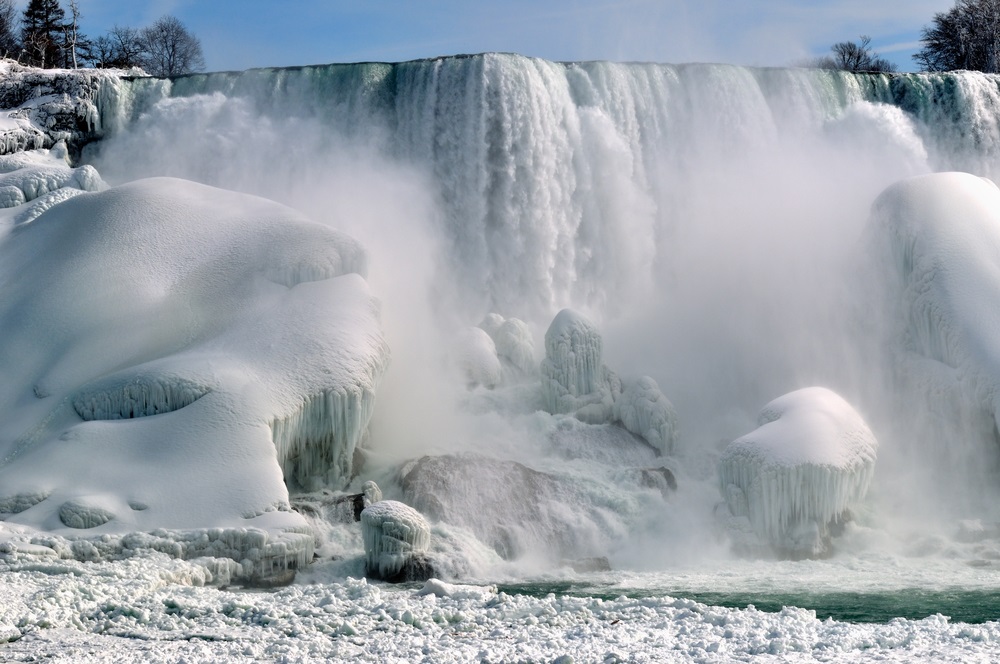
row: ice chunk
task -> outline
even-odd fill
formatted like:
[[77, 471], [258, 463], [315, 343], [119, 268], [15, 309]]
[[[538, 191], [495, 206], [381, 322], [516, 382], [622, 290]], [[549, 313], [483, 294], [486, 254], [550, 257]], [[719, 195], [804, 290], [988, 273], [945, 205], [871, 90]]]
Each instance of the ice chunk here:
[[651, 445], [665, 455], [669, 455], [673, 449], [677, 428], [677, 416], [674, 407], [660, 391], [656, 382], [647, 375], [625, 385], [620, 397], [614, 403], [614, 417], [629, 431], [643, 437]]
[[759, 428], [731, 443], [724, 452], [719, 463], [721, 490], [730, 514], [737, 518], [746, 518], [761, 541], [788, 555], [815, 555], [825, 551], [829, 524], [841, 520], [849, 510], [863, 501], [873, 477], [878, 442], [859, 414], [837, 394], [825, 388], [811, 387], [786, 394], [763, 407], [758, 419]]
[[603, 364], [603, 341], [599, 332], [591, 322], [573, 310], [564, 309], [556, 315], [545, 335], [546, 356], [541, 365], [543, 400], [550, 413], [573, 413], [585, 421], [595, 423], [607, 422], [613, 418], [613, 402], [622, 390], [619, 378]]
[[379, 579], [394, 580], [402, 574], [412, 581], [408, 568], [416, 564], [421, 564], [430, 544], [430, 525], [418, 511], [398, 501], [379, 501], [365, 508], [361, 516], [367, 574]]

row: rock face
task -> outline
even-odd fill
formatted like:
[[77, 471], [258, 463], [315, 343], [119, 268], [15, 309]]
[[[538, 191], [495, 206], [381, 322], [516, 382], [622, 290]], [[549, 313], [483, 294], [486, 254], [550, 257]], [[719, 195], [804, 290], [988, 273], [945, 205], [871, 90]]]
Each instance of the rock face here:
[[869, 427], [855, 410], [837, 394], [825, 388], [811, 386], [785, 395], [765, 405], [758, 418], [759, 428], [732, 442], [723, 453], [719, 465], [721, 489], [725, 502], [725, 518], [732, 520], [735, 531], [753, 533], [761, 544], [770, 546], [780, 555], [796, 558], [822, 556], [830, 550], [831, 525], [847, 520], [851, 509], [864, 499], [874, 474], [877, 442]]
[[427, 557], [427, 553], [430, 543], [430, 526], [424, 517], [415, 509], [396, 501], [380, 501], [365, 508], [361, 516], [367, 576], [391, 582], [424, 581], [433, 576], [433, 570]]
[[88, 69], [74, 70], [44, 70], [23, 66], [9, 60], [0, 60], [0, 110], [0, 139], [0, 155], [35, 149], [50, 148], [61, 141], [65, 142], [74, 159], [86, 144], [101, 137], [107, 129], [102, 122], [102, 108], [126, 108], [121, 102], [122, 90], [120, 83], [123, 78], [145, 76], [141, 70]]

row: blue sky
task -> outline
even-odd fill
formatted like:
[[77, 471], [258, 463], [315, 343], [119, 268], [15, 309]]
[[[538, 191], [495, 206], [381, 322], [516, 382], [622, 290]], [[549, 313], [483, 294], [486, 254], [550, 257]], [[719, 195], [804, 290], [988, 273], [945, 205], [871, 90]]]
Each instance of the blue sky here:
[[140, 28], [164, 14], [177, 15], [202, 41], [208, 70], [219, 70], [372, 60], [395, 61], [459, 53], [510, 51], [555, 60], [603, 59], [624, 61], [715, 62], [771, 66], [790, 65], [826, 53], [833, 42], [870, 35], [877, 50], [905, 71], [917, 69], [910, 57], [919, 47], [919, 32], [936, 13], [952, 7], [953, 0], [539, 0], [482, 1], [478, 0], [350, 0], [80, 0], [84, 33], [98, 37], [116, 23]]

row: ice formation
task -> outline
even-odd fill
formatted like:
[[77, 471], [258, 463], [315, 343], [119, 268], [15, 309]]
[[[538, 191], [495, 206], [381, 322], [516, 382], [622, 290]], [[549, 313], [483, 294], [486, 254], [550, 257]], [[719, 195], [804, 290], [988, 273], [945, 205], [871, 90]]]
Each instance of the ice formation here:
[[646, 375], [636, 380], [625, 383], [621, 394], [614, 404], [614, 419], [620, 422], [627, 430], [642, 437], [665, 456], [672, 453], [677, 430], [677, 415], [673, 406], [661, 392], [655, 380]]
[[495, 344], [488, 333], [479, 327], [468, 327], [457, 336], [456, 345], [457, 363], [467, 385], [471, 387], [482, 386], [491, 389], [497, 386], [502, 380], [502, 369]]
[[788, 555], [817, 555], [827, 552], [830, 522], [839, 522], [864, 499], [873, 477], [878, 442], [860, 415], [838, 395], [826, 388], [810, 387], [791, 392], [768, 403], [759, 413], [757, 429], [732, 442], [725, 450], [719, 462], [719, 474], [722, 493], [730, 515], [736, 519], [745, 519], [761, 541]]
[[892, 357], [900, 389], [907, 388], [909, 398], [921, 404], [919, 422], [924, 427], [939, 427], [939, 436], [954, 442], [921, 452], [934, 456], [936, 464], [962, 464], [964, 475], [984, 473], [997, 458], [995, 430], [1000, 419], [1000, 315], [995, 304], [1000, 298], [1000, 279], [996, 267], [1000, 262], [1000, 190], [993, 182], [964, 173], [939, 173], [901, 181], [884, 191], [874, 203], [869, 228], [873, 261], [885, 287], [886, 300], [877, 304], [886, 308], [895, 348], [903, 349]]
[[500, 360], [521, 374], [533, 374], [537, 367], [534, 352], [534, 344], [529, 327], [524, 321], [516, 318], [505, 319], [497, 313], [490, 313], [484, 319], [478, 326], [487, 332], [495, 345], [497, 355]]
[[70, 538], [103, 538], [169, 529], [188, 544], [175, 549], [185, 555], [203, 555], [197, 533], [214, 528], [226, 533], [225, 555], [250, 562], [243, 572], [258, 579], [292, 570], [312, 557], [312, 537], [303, 518], [290, 510], [286, 484], [343, 486], [350, 480], [355, 449], [364, 441], [376, 388], [389, 360], [377, 303], [362, 276], [364, 252], [354, 240], [274, 202], [175, 179], [149, 179], [102, 191], [52, 197], [71, 186], [104, 188], [95, 174], [66, 167], [64, 154], [55, 149], [48, 154], [0, 157], [0, 181], [15, 182], [25, 196], [51, 191], [43, 200], [22, 204], [0, 214], [0, 364], [5, 368], [0, 393], [0, 508], [10, 526]]
[[361, 516], [367, 574], [376, 578], [388, 580], [415, 580], [415, 565], [427, 565], [423, 558], [430, 546], [430, 525], [418, 511], [398, 501], [383, 500], [366, 507]]
[[584, 421], [595, 423], [603, 423], [612, 419], [614, 399], [621, 393], [621, 383], [617, 376], [603, 364], [603, 340], [595, 326], [580, 314], [569, 309], [563, 309], [554, 318], [545, 335], [546, 356], [541, 365], [543, 400], [550, 413], [572, 413]]

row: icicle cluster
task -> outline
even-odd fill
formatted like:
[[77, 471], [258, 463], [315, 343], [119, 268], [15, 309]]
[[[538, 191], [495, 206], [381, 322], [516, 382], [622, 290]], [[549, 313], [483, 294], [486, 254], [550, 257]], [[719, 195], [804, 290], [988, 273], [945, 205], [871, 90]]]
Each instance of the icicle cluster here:
[[148, 416], [175, 411], [187, 406], [208, 393], [210, 387], [179, 376], [167, 374], [155, 374], [105, 379], [83, 388], [73, 399], [73, 406], [79, 416], [86, 421], [128, 419]]
[[310, 491], [323, 486], [340, 487], [352, 477], [354, 452], [364, 439], [375, 406], [375, 391], [364, 386], [357, 385], [346, 389], [330, 390], [308, 398], [299, 410], [285, 418], [274, 420], [271, 424], [272, 435], [280, 463], [287, 481]]
[[731, 516], [746, 518], [759, 538], [782, 551], [800, 549], [803, 529], [814, 527], [818, 537], [826, 537], [829, 524], [840, 520], [848, 510], [863, 501], [873, 477], [876, 459], [877, 441], [865, 422], [847, 402], [827, 388], [813, 387], [789, 393], [767, 404], [761, 412], [756, 430], [732, 442], [720, 458], [719, 471], [722, 492]]
[[414, 509], [398, 501], [379, 501], [363, 510], [361, 519], [366, 563], [366, 573], [377, 578], [386, 579], [394, 577], [404, 570], [405, 566], [413, 561], [415, 555], [426, 552], [430, 543], [430, 526], [424, 517]]
[[600, 334], [594, 325], [580, 314], [569, 309], [563, 309], [555, 317], [545, 335], [546, 356], [541, 365], [543, 399], [548, 411], [552, 413], [573, 413], [588, 422], [601, 423], [611, 420], [614, 400], [621, 390], [621, 384], [616, 375], [604, 366], [602, 359], [603, 342]]

